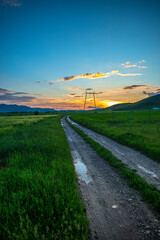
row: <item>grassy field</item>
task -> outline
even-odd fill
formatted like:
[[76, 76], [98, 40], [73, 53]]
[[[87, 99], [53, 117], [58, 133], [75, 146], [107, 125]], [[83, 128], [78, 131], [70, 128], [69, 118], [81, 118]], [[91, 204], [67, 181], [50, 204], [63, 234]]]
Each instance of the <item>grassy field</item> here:
[[97, 132], [107, 136], [118, 142], [136, 149], [140, 151], [154, 160], [160, 162], [160, 111], [154, 111], [148, 112], [150, 111], [124, 112], [102, 112], [104, 111], [96, 112], [79, 112], [71, 114], [71, 119], [72, 119], [86, 127], [91, 129]]
[[60, 123], [60, 116], [56, 116], [41, 118], [41, 116], [19, 117], [1, 117], [0, 148], [1, 159], [0, 166], [0, 239], [18, 239], [22, 240], [43, 239], [78, 239], [88, 239], [88, 223], [85, 214], [83, 205], [79, 198], [79, 196], [74, 168], [65, 135]]
[[38, 116], [32, 115], [18, 115], [18, 114], [14, 116], [15, 115], [11, 114], [8, 116], [4, 116], [0, 115], [0, 133], [11, 130], [15, 130], [16, 127], [22, 127], [20, 126], [26, 127], [30, 125], [31, 123], [35, 123], [38, 122], [38, 121], [48, 117], [52, 116], [54, 115], [36, 115]]

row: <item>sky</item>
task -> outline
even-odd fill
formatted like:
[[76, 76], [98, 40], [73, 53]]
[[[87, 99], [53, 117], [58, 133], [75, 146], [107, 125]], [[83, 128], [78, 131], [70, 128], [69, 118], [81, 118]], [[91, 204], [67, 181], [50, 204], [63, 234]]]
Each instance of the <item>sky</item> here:
[[65, 109], [83, 109], [85, 96], [87, 91], [86, 105], [86, 109], [92, 109], [94, 106], [93, 95], [90, 93], [96, 92], [96, 106], [103, 108], [119, 103], [135, 102], [160, 92], [160, 1], [158, 0], [87, 0], [76, 1], [62, 0], [57, 1], [51, 0], [0, 0], [0, 103], [7, 104], [11, 104], [24, 105], [32, 107], [53, 108], [58, 110]]

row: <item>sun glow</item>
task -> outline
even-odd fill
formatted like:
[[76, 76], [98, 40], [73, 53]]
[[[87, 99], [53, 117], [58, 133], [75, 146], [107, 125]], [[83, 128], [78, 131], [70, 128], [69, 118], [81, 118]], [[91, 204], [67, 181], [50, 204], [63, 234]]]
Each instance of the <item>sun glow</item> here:
[[109, 107], [113, 105], [122, 103], [124, 102], [117, 101], [103, 100], [104, 101], [100, 101], [99, 105], [100, 103], [100, 107], [104, 108]]

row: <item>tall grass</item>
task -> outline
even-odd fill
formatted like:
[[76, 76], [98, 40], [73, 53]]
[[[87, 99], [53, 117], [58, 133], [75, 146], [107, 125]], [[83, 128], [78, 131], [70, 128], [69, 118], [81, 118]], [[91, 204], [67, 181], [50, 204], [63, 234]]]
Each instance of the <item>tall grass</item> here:
[[[152, 120], [146, 119], [146, 111], [142, 111], [140, 112], [135, 112], [133, 115], [137, 116], [136, 119], [131, 120], [128, 118], [130, 113], [126, 112], [119, 112], [114, 113], [114, 120], [112, 120], [112, 113], [80, 113], [72, 114], [71, 117], [72, 119], [86, 127], [91, 129], [97, 132], [107, 136], [120, 143], [136, 149], [140, 151], [147, 156], [160, 163], [160, 112], [152, 113]], [[155, 113], [155, 118], [153, 117]]]
[[69, 149], [64, 132], [60, 124], [60, 117], [50, 117], [28, 126], [17, 127], [16, 131], [8, 131], [6, 135], [3, 133], [3, 142], [1, 142], [1, 167], [3, 167], [0, 171], [0, 239], [29, 239], [27, 240], [36, 239], [87, 239], [88, 235], [88, 225], [83, 205], [79, 198], [75, 173]]

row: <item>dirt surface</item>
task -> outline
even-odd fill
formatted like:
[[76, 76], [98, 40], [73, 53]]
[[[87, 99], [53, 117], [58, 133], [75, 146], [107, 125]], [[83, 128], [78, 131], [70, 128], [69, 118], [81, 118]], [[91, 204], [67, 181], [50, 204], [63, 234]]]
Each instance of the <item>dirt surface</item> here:
[[107, 137], [97, 133], [76, 123], [68, 118], [67, 118], [70, 122], [70, 123], [74, 125], [81, 130], [91, 138], [112, 152], [112, 154], [122, 161], [122, 162], [127, 164], [129, 168], [136, 170], [138, 174], [144, 178], [145, 178], [148, 183], [153, 184], [160, 190], [160, 164], [154, 161], [137, 151], [125, 146], [120, 144], [115, 141], [114, 141]]
[[92, 239], [107, 240], [130, 240], [145, 239], [149, 240], [152, 239], [156, 240], [160, 239], [160, 224], [154, 212], [150, 210], [146, 204], [140, 200], [139, 194], [132, 189], [128, 187], [124, 179], [121, 179], [116, 171], [102, 158], [84, 141], [82, 137], [77, 134], [67, 123], [64, 118], [62, 121], [62, 125], [66, 134], [77, 175], [80, 192], [83, 200], [84, 200], [87, 216], [89, 220], [89, 224], [91, 231], [91, 235]]

